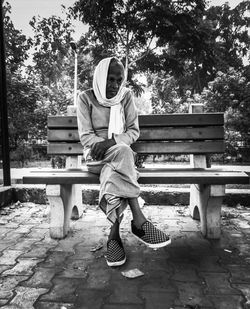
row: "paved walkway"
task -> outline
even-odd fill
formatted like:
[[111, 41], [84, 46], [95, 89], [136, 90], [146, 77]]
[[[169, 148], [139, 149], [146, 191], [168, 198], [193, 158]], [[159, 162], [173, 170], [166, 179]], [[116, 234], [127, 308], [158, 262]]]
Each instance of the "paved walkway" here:
[[[82, 218], [73, 222], [71, 231], [67, 238], [59, 241], [50, 239], [48, 232], [48, 206], [25, 203], [0, 209], [0, 274], [0, 306], [7, 309], [12, 308], [62, 309], [69, 308], [94, 309], [151, 309], [210, 308], [227, 309], [250, 308], [250, 217], [249, 210], [239, 207], [235, 209], [223, 208], [223, 233], [220, 241], [210, 241], [203, 239], [199, 231], [198, 222], [192, 220], [188, 215], [188, 209], [181, 207], [145, 206], [144, 210], [147, 216], [161, 228], [171, 234], [173, 241], [170, 246], [154, 251], [141, 244], [130, 234], [129, 223], [132, 215], [128, 210], [121, 228], [128, 259], [126, 264], [118, 268], [109, 268], [105, 261], [105, 242], [110, 228], [102, 212], [90, 206]], [[137, 268], [145, 274], [135, 279], [125, 278], [120, 272]], [[101, 247], [103, 242], [104, 246], [95, 252], [90, 251], [95, 247]]]

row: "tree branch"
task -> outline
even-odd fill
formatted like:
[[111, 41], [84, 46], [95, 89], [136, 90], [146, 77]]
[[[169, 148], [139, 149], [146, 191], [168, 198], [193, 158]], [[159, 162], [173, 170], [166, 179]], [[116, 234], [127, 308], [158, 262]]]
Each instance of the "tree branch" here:
[[153, 40], [154, 36], [152, 36], [148, 45], [145, 52], [138, 58], [133, 61], [129, 64], [129, 67], [133, 64], [142, 59], [146, 56], [147, 56], [150, 51], [152, 51], [158, 47], [156, 45], [154, 48], [150, 48], [150, 46]]
[[126, 46], [126, 45], [123, 38], [119, 32], [119, 30], [116, 31], [116, 32], [120, 39], [122, 44], [124, 45], [125, 48]]

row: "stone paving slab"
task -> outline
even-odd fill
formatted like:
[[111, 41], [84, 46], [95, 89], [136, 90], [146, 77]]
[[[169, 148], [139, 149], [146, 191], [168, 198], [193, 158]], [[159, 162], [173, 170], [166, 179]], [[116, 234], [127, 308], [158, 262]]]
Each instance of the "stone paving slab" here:
[[[172, 237], [172, 245], [155, 251], [138, 242], [130, 232], [131, 213], [127, 209], [121, 228], [121, 233], [127, 255], [127, 263], [117, 268], [109, 268], [105, 260], [107, 236], [109, 232], [109, 225], [103, 213], [94, 206], [88, 206], [82, 218], [71, 222], [71, 229], [67, 237], [61, 240], [54, 240], [49, 237], [48, 205], [39, 205], [31, 203], [18, 204], [0, 209], [0, 307], [8, 309], [63, 309], [67, 308], [92, 309], [173, 309], [187, 308], [196, 309], [245, 309], [250, 308], [250, 211], [241, 206], [234, 208], [224, 207], [222, 213], [222, 236], [220, 240], [205, 240], [200, 232], [199, 222], [190, 218], [187, 207], [181, 206], [145, 206], [143, 210], [146, 216]], [[135, 279], [125, 278], [120, 272], [138, 267], [145, 275]], [[98, 244], [104, 246], [95, 252], [90, 250]]]

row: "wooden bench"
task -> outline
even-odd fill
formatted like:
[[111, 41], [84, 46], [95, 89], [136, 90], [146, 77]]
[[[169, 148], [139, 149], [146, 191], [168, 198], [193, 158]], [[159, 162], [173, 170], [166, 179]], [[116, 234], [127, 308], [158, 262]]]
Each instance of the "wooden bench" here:
[[[190, 154], [190, 167], [178, 168], [143, 168], [139, 169], [140, 176], [138, 180], [140, 184], [190, 184], [190, 211], [192, 218], [201, 220], [201, 231], [204, 237], [215, 239], [220, 237], [221, 230], [220, 221], [222, 199], [225, 194], [225, 184], [246, 184], [250, 182], [247, 173], [234, 171], [225, 171], [220, 169], [207, 167], [206, 155], [224, 152], [224, 118], [223, 113], [194, 113], [201, 110], [201, 106], [191, 106], [192, 113], [187, 114], [143, 115], [139, 116], [139, 124], [141, 133], [138, 141], [132, 145], [133, 150], [140, 154]], [[76, 116], [73, 111], [72, 116], [52, 116], [48, 118], [48, 155], [64, 155], [68, 156], [66, 169], [59, 170], [32, 172], [22, 178], [24, 183], [39, 184], [46, 184], [46, 193], [51, 207], [50, 222], [50, 234], [52, 238], [62, 238], [66, 236], [69, 230], [70, 219], [72, 215], [77, 219], [82, 213], [81, 189], [78, 184], [99, 184], [99, 177], [90, 173], [85, 168], [77, 168], [77, 157], [82, 154], [82, 147], [79, 141]]]

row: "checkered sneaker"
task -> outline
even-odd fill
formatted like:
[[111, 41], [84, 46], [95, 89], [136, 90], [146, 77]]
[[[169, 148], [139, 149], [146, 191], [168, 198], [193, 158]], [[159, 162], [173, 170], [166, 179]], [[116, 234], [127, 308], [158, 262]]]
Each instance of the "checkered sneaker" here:
[[133, 223], [133, 221], [131, 221], [132, 232], [138, 239], [149, 247], [152, 248], [160, 248], [170, 244], [171, 243], [171, 239], [166, 234], [155, 227], [151, 222], [147, 221], [146, 222], [142, 224], [141, 229], [138, 229]]
[[118, 266], [123, 265], [126, 261], [126, 257], [124, 249], [122, 244], [121, 241], [113, 239], [112, 239], [107, 242], [107, 252], [106, 259], [108, 266]]

